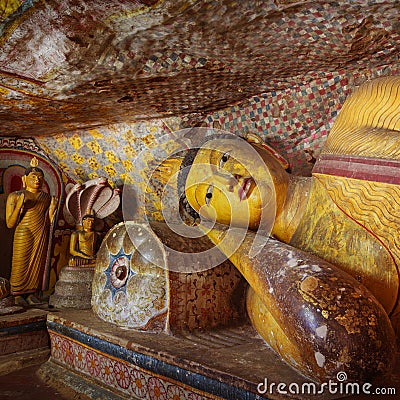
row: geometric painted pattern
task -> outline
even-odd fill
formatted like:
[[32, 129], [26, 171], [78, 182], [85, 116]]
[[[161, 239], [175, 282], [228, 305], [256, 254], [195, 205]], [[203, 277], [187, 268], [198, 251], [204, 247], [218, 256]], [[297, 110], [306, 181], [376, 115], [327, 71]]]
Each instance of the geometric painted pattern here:
[[354, 88], [367, 80], [384, 75], [396, 75], [400, 73], [400, 68], [395, 66], [390, 67], [386, 66], [366, 71], [333, 73], [319, 75], [305, 83], [296, 84], [285, 90], [276, 90], [254, 96], [246, 101], [215, 112], [207, 116], [206, 120], [207, 126], [216, 127], [240, 135], [250, 132], [256, 133], [285, 157], [289, 162], [292, 173], [296, 175], [310, 175], [313, 165], [323, 146], [333, 124], [345, 100]]
[[[104, 272], [106, 276], [106, 284], [105, 286], [111, 290], [112, 300], [115, 295], [118, 290], [122, 290], [126, 295], [126, 286], [125, 284], [128, 279], [130, 274], [134, 274], [134, 272], [129, 269], [131, 254], [126, 255], [121, 248], [118, 254], [114, 255], [110, 253], [110, 262], [108, 268]], [[115, 274], [115, 270], [120, 266], [125, 267], [127, 272], [124, 280], [121, 285], [117, 285], [117, 287], [111, 282], [112, 278]]]
[[[158, 326], [158, 330], [164, 330], [165, 316], [168, 306], [167, 273], [166, 269], [158, 267], [153, 257], [158, 250], [159, 243], [154, 241], [146, 240], [138, 250], [132, 242], [131, 237], [149, 237], [142, 225], [128, 221], [115, 225], [105, 236], [98, 252], [96, 267], [92, 284], [92, 305], [94, 313], [105, 321], [110, 322], [122, 327], [149, 330], [151, 325], [155, 329], [154, 323]], [[150, 246], [155, 250], [151, 253]]]
[[368, 79], [384, 75], [400, 74], [400, 68], [395, 66], [386, 66], [364, 71], [319, 74], [305, 83], [294, 84], [289, 88], [259, 94], [239, 103], [203, 116], [195, 122], [196, 116], [188, 116], [142, 122], [110, 125], [93, 129], [36, 138], [38, 143], [70, 178], [78, 182], [102, 176], [107, 177], [112, 185], [120, 187], [124, 182], [135, 183], [130, 181], [134, 167], [135, 159], [142, 150], [149, 150], [149, 155], [155, 151], [158, 145], [157, 139], [176, 130], [197, 125], [225, 130], [241, 136], [249, 132], [256, 133], [277, 150], [289, 161], [292, 173], [296, 175], [309, 175], [334, 121], [347, 97], [353, 89]]
[[127, 362], [110, 356], [90, 348], [61, 335], [51, 333], [51, 355], [53, 360], [90, 378], [114, 391], [122, 392], [123, 395], [128, 396], [134, 399], [152, 399], [200, 400], [215, 399], [216, 397], [207, 396], [191, 389], [190, 390], [177, 382], [167, 380], [156, 376], [141, 368], [131, 365]]

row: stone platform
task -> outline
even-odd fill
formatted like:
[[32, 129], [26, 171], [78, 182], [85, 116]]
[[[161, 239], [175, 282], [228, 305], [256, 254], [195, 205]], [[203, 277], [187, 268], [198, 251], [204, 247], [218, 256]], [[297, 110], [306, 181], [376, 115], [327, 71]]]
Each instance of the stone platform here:
[[19, 313], [0, 316], [0, 374], [6, 373], [30, 365], [39, 364], [47, 360], [50, 354], [50, 344], [49, 337], [46, 326], [47, 311], [38, 309], [31, 308]]
[[[277, 399], [288, 398], [310, 399], [310, 393], [286, 396], [278, 393], [276, 385], [282, 383], [296, 391], [296, 384], [301, 390], [302, 384], [314, 385], [280, 360], [265, 344], [252, 327], [246, 324], [232, 328], [223, 328], [210, 331], [198, 331], [171, 335], [164, 333], [155, 334], [119, 328], [101, 320], [89, 310], [63, 310], [56, 314], [50, 313], [47, 321], [51, 342], [51, 356], [49, 361], [42, 366], [41, 371], [43, 378], [49, 381], [59, 378], [64, 384], [69, 385], [90, 398], [103, 399], [125, 398], [134, 399], [187, 399], [191, 400], [210, 399]], [[318, 399], [346, 398], [346, 393], [333, 395], [326, 392], [318, 395]], [[268, 383], [268, 391], [260, 394], [257, 388], [263, 391], [266, 378]], [[275, 383], [275, 389], [270, 388], [271, 383]]]
[[20, 313], [3, 316], [0, 317], [0, 355], [4, 355], [29, 350], [46, 347], [49, 347], [49, 337], [46, 328], [46, 321], [47, 311], [32, 308]]

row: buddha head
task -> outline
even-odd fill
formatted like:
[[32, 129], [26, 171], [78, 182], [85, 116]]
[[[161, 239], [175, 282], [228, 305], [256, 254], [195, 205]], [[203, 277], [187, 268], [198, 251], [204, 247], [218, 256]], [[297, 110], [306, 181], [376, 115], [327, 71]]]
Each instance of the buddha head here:
[[38, 167], [38, 161], [35, 156], [30, 163], [30, 167], [26, 168], [24, 175], [22, 178], [23, 183], [23, 187], [30, 191], [35, 192], [40, 191], [43, 185], [44, 181], [44, 175], [43, 170]]
[[82, 224], [83, 230], [89, 232], [93, 231], [95, 222], [95, 216], [92, 210], [90, 208], [84, 216], [83, 214], [82, 220]]
[[178, 187], [193, 210], [202, 218], [230, 226], [253, 229], [261, 229], [270, 231], [277, 212], [283, 205], [288, 179], [285, 169], [285, 161], [255, 135], [249, 137], [245, 140], [234, 135], [217, 135], [207, 141], [199, 148], [189, 150], [182, 163], [178, 181]]

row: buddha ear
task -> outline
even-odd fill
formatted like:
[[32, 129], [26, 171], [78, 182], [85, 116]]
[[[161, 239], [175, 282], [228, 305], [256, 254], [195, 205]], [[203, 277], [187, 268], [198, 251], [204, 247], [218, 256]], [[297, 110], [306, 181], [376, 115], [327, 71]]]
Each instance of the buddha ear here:
[[22, 181], [22, 188], [25, 189], [26, 189], [26, 176], [24, 175], [21, 177]]
[[252, 133], [247, 133], [245, 138], [248, 143], [252, 143], [258, 145], [262, 147], [270, 153], [281, 165], [285, 170], [289, 169], [289, 164], [287, 160], [276, 150], [264, 142], [262, 138], [256, 134]]

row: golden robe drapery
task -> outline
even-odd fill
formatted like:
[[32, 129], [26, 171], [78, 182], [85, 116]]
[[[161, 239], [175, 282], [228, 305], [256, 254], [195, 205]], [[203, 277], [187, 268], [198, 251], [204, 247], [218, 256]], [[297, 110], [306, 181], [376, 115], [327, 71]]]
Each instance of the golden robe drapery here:
[[48, 213], [51, 197], [48, 193], [40, 192], [35, 199], [28, 200], [25, 204], [18, 224], [14, 234], [12, 266], [10, 282], [11, 286], [11, 293], [15, 295], [29, 293], [33, 293], [43, 289], [43, 285], [45, 281], [44, 276], [46, 270], [47, 254], [50, 225]]

